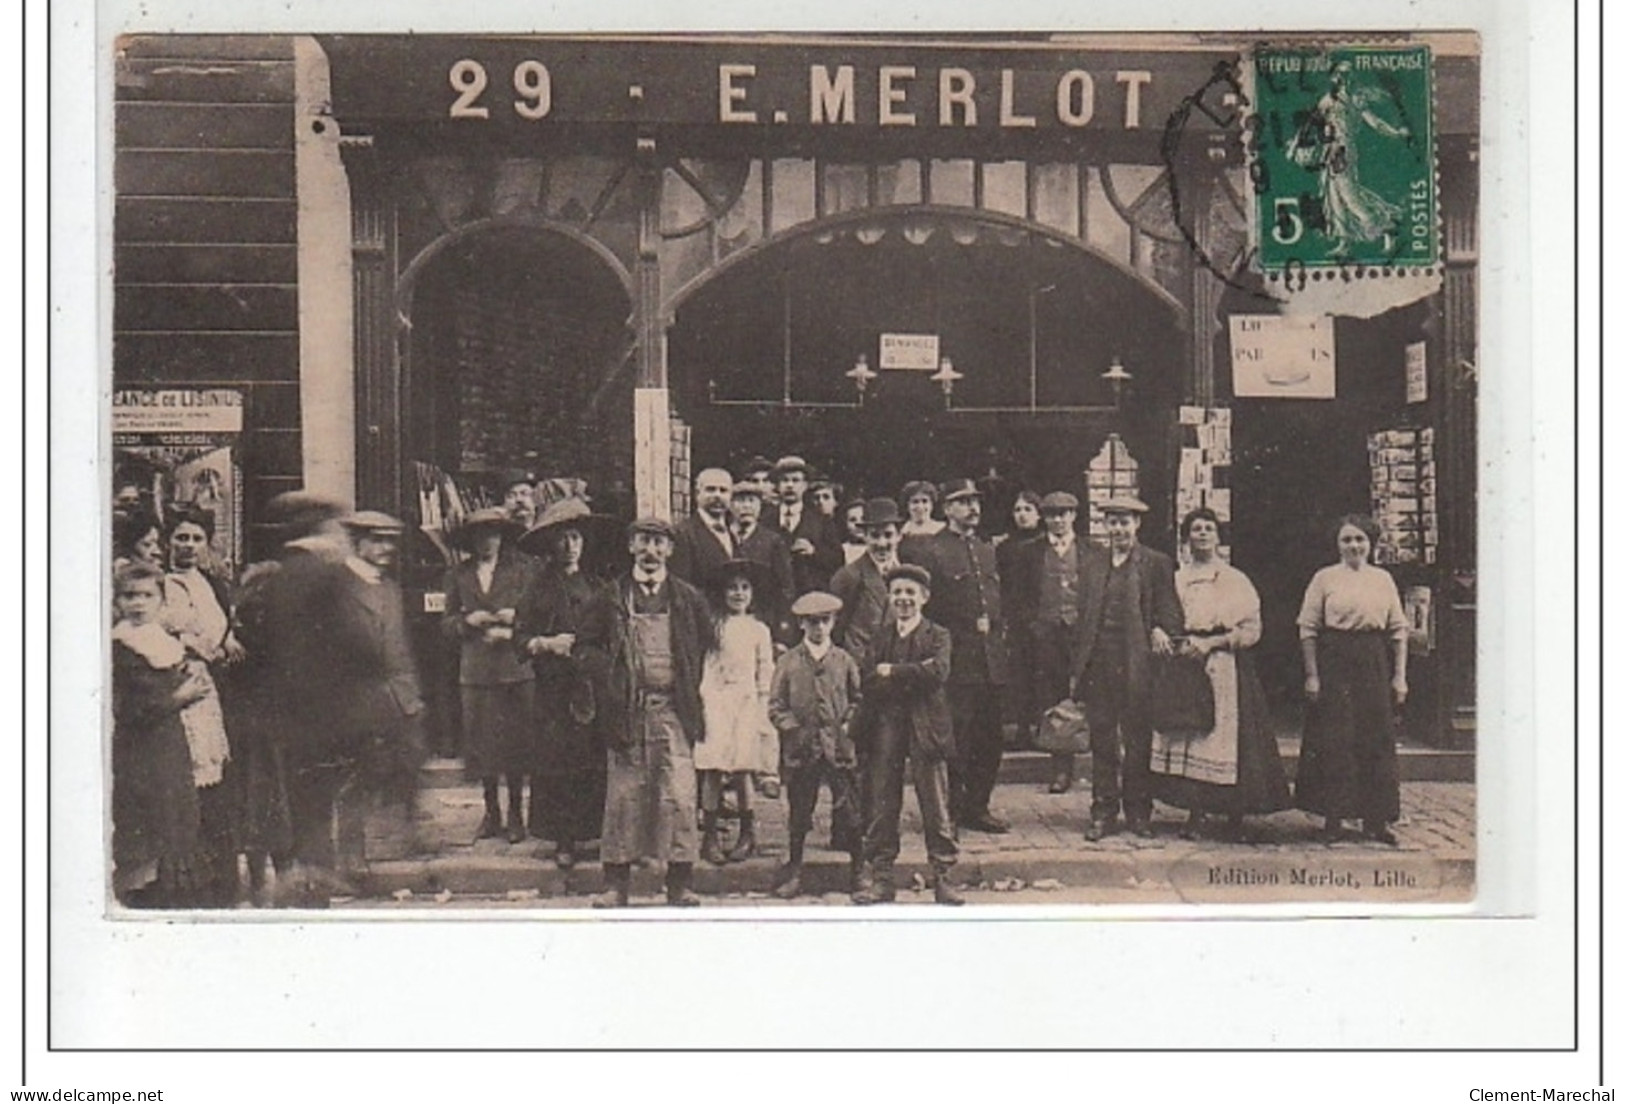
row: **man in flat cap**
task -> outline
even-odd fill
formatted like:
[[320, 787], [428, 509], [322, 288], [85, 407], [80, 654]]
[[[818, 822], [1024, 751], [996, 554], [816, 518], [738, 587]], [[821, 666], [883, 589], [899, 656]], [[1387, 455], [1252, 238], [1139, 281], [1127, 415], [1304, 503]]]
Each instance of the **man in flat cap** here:
[[954, 664], [948, 687], [957, 755], [949, 769], [955, 821], [961, 829], [997, 834], [1009, 832], [1009, 824], [991, 811], [990, 803], [1003, 753], [1001, 697], [1009, 678], [1000, 582], [994, 547], [979, 535], [981, 499], [977, 485], [970, 479], [954, 479], [941, 487], [947, 526], [935, 535], [906, 538], [899, 547], [899, 559], [927, 566], [935, 582], [927, 615], [947, 630], [953, 638]]
[[[344, 665], [353, 690], [342, 700], [333, 702], [336, 724], [349, 728], [359, 751], [369, 799], [376, 793], [405, 818], [399, 830], [410, 834], [415, 803], [417, 772], [427, 755], [423, 727], [424, 703], [406, 624], [402, 591], [392, 575], [404, 526], [397, 518], [369, 509], [344, 518], [355, 552], [345, 560], [350, 575], [339, 589], [340, 602], [334, 613], [335, 657]], [[406, 857], [407, 839], [394, 857]]]
[[694, 478], [695, 511], [676, 525], [673, 554], [668, 566], [672, 573], [696, 586], [702, 586], [715, 575], [722, 564], [735, 557], [735, 542], [731, 531], [729, 511], [734, 480], [728, 471], [718, 468], [706, 468]]
[[[1075, 646], [1081, 609], [1079, 584], [1081, 569], [1090, 556], [1105, 556], [1099, 548], [1079, 542], [1075, 531], [1079, 500], [1067, 491], [1054, 491], [1042, 497], [1039, 506], [1045, 537], [1020, 545], [1012, 552], [1010, 590], [1013, 617], [1029, 628], [1031, 647], [1031, 684], [1036, 700], [1031, 703], [1039, 714], [1068, 697], [1075, 665]], [[1074, 752], [1052, 750], [1052, 777], [1050, 793], [1067, 793], [1073, 782]]]
[[772, 473], [778, 496], [778, 503], [767, 519], [769, 525], [784, 537], [791, 556], [795, 591], [798, 595], [816, 589], [827, 589], [830, 577], [844, 562], [839, 536], [832, 518], [823, 514], [805, 498], [808, 485], [808, 464], [800, 456], [785, 456], [775, 464]]
[[895, 861], [900, 851], [899, 830], [905, 774], [913, 780], [937, 902], [951, 906], [965, 903], [948, 879], [958, 855], [949, 797], [948, 766], [954, 755], [954, 729], [945, 690], [954, 660], [950, 632], [922, 616], [931, 594], [932, 573], [917, 564], [899, 563], [886, 576], [892, 616], [874, 641], [861, 667], [863, 699], [856, 725], [856, 742], [864, 799], [863, 858], [852, 899], [854, 904], [877, 904], [896, 900]]
[[864, 504], [863, 530], [866, 547], [865, 554], [836, 572], [831, 581], [831, 592], [843, 603], [835, 627], [835, 639], [861, 665], [872, 640], [881, 629], [890, 609], [885, 576], [896, 564], [902, 518], [895, 500], [883, 497], [869, 500]]
[[704, 657], [716, 632], [702, 592], [668, 572], [675, 530], [667, 520], [644, 517], [630, 527], [628, 544], [633, 562], [630, 570], [597, 596], [584, 612], [576, 646], [594, 687], [597, 724], [608, 748], [608, 778], [601, 852], [607, 890], [593, 901], [594, 907], [623, 907], [628, 903], [632, 864], [648, 857], [666, 862], [666, 903], [681, 907], [700, 903], [692, 888], [692, 874], [698, 851], [696, 775], [692, 748], [706, 736], [699, 689]]
[[1174, 583], [1173, 560], [1139, 543], [1137, 535], [1148, 506], [1133, 496], [1118, 496], [1101, 504], [1109, 545], [1101, 554], [1084, 556], [1079, 569], [1079, 617], [1073, 673], [1074, 698], [1081, 696], [1089, 726], [1092, 761], [1091, 818], [1085, 837], [1095, 841], [1115, 831], [1120, 807], [1135, 835], [1151, 836], [1150, 705], [1151, 656], [1173, 654], [1172, 637], [1182, 629], [1183, 614]]

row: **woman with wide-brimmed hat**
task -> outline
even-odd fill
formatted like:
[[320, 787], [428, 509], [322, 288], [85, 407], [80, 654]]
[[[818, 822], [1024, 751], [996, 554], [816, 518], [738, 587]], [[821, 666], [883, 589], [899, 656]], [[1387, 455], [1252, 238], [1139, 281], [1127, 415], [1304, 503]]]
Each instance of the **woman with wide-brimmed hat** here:
[[515, 529], [505, 509], [494, 507], [474, 511], [454, 535], [453, 540], [471, 556], [448, 572], [444, 585], [447, 605], [442, 620], [446, 635], [458, 643], [463, 751], [467, 773], [483, 782], [485, 813], [477, 838], [494, 838], [504, 834], [498, 788], [505, 777], [509, 796], [507, 838], [516, 844], [527, 837], [522, 810], [524, 779], [534, 756], [534, 677], [528, 650], [539, 576], [534, 560], [510, 546]]
[[[774, 665], [773, 643], [768, 626], [752, 612], [756, 596], [764, 590], [768, 574], [762, 564], [752, 560], [734, 559], [721, 564], [710, 581], [714, 601], [718, 603], [716, 642], [705, 658], [699, 692], [705, 716], [706, 739], [694, 748], [694, 762], [700, 778], [703, 831], [701, 858], [713, 864], [746, 859], [755, 853], [754, 814], [751, 809], [751, 774], [778, 774], [778, 736], [767, 715]], [[720, 847], [718, 822], [722, 791], [727, 786], [734, 790], [740, 815], [740, 835], [734, 846], [725, 856]]]
[[551, 502], [520, 541], [520, 547], [544, 561], [535, 605], [536, 617], [527, 646], [536, 675], [536, 757], [532, 766], [529, 829], [531, 836], [556, 842], [555, 860], [561, 869], [573, 868], [580, 843], [599, 838], [602, 828], [606, 783], [605, 747], [594, 722], [597, 706], [590, 681], [575, 652], [576, 636], [586, 609], [604, 586], [585, 566], [589, 554], [603, 557], [603, 535], [619, 530], [616, 519], [593, 512], [584, 498], [574, 496]]

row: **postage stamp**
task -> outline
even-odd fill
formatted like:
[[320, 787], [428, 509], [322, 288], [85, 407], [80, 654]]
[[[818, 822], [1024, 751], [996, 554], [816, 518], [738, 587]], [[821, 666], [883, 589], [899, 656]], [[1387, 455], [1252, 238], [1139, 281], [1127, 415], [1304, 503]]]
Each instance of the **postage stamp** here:
[[1375, 267], [1430, 266], [1440, 258], [1432, 114], [1433, 65], [1427, 45], [1401, 47], [1259, 49], [1253, 59], [1255, 111], [1249, 144], [1257, 264], [1264, 273], [1349, 264]]

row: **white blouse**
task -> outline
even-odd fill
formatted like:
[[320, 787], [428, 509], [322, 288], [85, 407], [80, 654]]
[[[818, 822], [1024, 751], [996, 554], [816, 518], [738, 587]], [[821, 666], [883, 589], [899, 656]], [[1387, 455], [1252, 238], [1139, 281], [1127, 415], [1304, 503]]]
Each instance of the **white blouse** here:
[[1322, 629], [1345, 631], [1381, 631], [1394, 641], [1405, 640], [1409, 622], [1392, 576], [1384, 569], [1367, 564], [1357, 569], [1339, 563], [1321, 569], [1314, 575], [1306, 590], [1297, 622], [1303, 639], [1317, 637]]
[[1175, 583], [1184, 613], [1185, 629], [1190, 632], [1203, 633], [1220, 628], [1228, 630], [1227, 645], [1234, 650], [1256, 646], [1261, 636], [1262, 624], [1260, 599], [1254, 587], [1244, 573], [1230, 565], [1215, 561], [1210, 563], [1193, 563], [1183, 566], [1176, 572]]

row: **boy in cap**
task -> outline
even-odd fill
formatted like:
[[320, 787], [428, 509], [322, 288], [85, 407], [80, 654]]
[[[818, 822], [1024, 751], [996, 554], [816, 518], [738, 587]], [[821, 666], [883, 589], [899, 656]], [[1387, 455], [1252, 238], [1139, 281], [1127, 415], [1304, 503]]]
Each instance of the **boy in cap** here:
[[900, 850], [899, 830], [905, 769], [911, 775], [923, 825], [927, 853], [932, 867], [936, 902], [950, 906], [965, 903], [947, 880], [958, 855], [949, 800], [948, 763], [954, 754], [954, 738], [946, 691], [953, 649], [948, 631], [924, 618], [923, 610], [930, 597], [931, 573], [919, 565], [899, 563], [886, 576], [893, 617], [875, 639], [861, 669], [863, 700], [857, 739], [865, 795], [863, 857], [852, 902], [861, 905], [890, 902], [896, 899], [894, 864]]
[[804, 634], [801, 642], [781, 656], [776, 665], [769, 701], [769, 717], [780, 734], [782, 768], [789, 806], [789, 859], [777, 876], [774, 894], [784, 900], [799, 896], [806, 836], [810, 830], [821, 784], [827, 784], [832, 796], [832, 845], [850, 855], [853, 892], [861, 859], [862, 833], [857, 794], [856, 755], [850, 729], [860, 696], [860, 676], [855, 660], [831, 640], [831, 628], [842, 601], [827, 592], [813, 591], [797, 599], [790, 609]]

